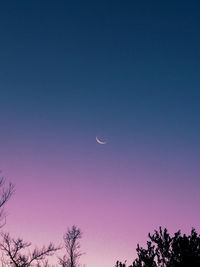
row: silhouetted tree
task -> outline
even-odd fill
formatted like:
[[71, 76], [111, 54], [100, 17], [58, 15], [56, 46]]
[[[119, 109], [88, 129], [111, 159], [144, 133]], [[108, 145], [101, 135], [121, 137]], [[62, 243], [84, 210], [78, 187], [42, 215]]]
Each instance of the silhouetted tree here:
[[[192, 229], [191, 234], [187, 236], [185, 234], [182, 236], [180, 231], [176, 232], [172, 238], [165, 227], [164, 231], [160, 226], [159, 231], [154, 230], [154, 235], [148, 234], [150, 241], [147, 241], [147, 248], [145, 249], [138, 245], [136, 251], [137, 249], [137, 258], [130, 267], [200, 267], [200, 237], [194, 229]], [[117, 262], [117, 267], [123, 266], [121, 262]]]
[[4, 226], [5, 224], [5, 219], [4, 206], [10, 198], [14, 192], [14, 187], [12, 183], [9, 183], [7, 187], [5, 185], [5, 178], [2, 178], [1, 176], [0, 181], [0, 228]]
[[48, 262], [43, 262], [47, 256], [52, 256], [56, 251], [60, 249], [59, 247], [55, 247], [51, 242], [48, 247], [42, 247], [41, 249], [35, 248], [32, 253], [30, 252], [26, 254], [22, 253], [23, 250], [28, 248], [28, 247], [32, 244], [28, 242], [24, 242], [23, 239], [18, 238], [18, 239], [11, 238], [9, 234], [7, 233], [1, 233], [2, 239], [0, 243], [0, 247], [1, 251], [4, 253], [4, 262], [5, 266], [20, 267], [26, 267], [33, 266], [33, 263], [35, 263], [34, 267], [35, 266], [48, 266]]
[[80, 251], [80, 245], [79, 240], [82, 236], [81, 230], [74, 225], [73, 225], [71, 229], [68, 229], [63, 238], [64, 240], [66, 252], [66, 256], [65, 254], [64, 257], [59, 259], [59, 262], [62, 267], [77, 267], [78, 265], [78, 260], [82, 254]]
[[117, 260], [115, 267], [126, 267], [126, 260], [125, 263], [122, 263], [118, 261]]

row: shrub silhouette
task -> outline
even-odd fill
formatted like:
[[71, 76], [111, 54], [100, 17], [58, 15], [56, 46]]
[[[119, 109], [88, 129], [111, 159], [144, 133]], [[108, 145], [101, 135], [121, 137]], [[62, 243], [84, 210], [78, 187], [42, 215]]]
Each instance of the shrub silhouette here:
[[[172, 238], [165, 227], [164, 231], [160, 226], [159, 231], [155, 230], [153, 235], [149, 234], [148, 236], [151, 241], [147, 241], [147, 248], [145, 249], [138, 245], [136, 251], [137, 249], [137, 257], [133, 263], [133, 264], [128, 267], [200, 267], [200, 235], [198, 235], [196, 231], [193, 227], [190, 235], [181, 235], [181, 231], [176, 232]], [[116, 267], [126, 267], [126, 264], [122, 264], [121, 262], [117, 262]]]

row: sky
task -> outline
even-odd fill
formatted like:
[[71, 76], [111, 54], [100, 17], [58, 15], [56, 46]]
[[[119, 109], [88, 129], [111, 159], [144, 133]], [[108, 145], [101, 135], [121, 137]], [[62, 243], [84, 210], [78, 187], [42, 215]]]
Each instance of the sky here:
[[[27, 1], [1, 0], [0, 5], [0, 168], [4, 177], [15, 184], [15, 193], [6, 206], [7, 222], [2, 230], [10, 232], [13, 237], [21, 237], [37, 246], [53, 242], [59, 245], [67, 228], [75, 224], [82, 230], [81, 248], [84, 253], [80, 261], [88, 267], [113, 267], [117, 259], [131, 262], [136, 256], [135, 249], [138, 243], [144, 245], [147, 239], [147, 234], [160, 226], [167, 227], [172, 234], [179, 229], [188, 234], [193, 226], [199, 229], [200, 147], [200, 104], [200, 34], [199, 1], [130, 1], [109, 0], [83, 1]], [[95, 137], [108, 141], [106, 145], [97, 144]]]

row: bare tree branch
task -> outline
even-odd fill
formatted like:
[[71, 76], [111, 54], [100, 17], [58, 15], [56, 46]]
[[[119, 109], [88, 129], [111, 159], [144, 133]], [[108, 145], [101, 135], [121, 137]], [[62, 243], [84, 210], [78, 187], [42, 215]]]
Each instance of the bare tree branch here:
[[[24, 242], [23, 239], [19, 239], [21, 238], [15, 239], [11, 238], [9, 234], [7, 233], [2, 233], [1, 236], [2, 236], [2, 240], [0, 243], [0, 248], [8, 259], [9, 261], [9, 265], [7, 266], [23, 267], [27, 267], [32, 266], [33, 263], [36, 262], [38, 266], [42, 266], [39, 264], [48, 256], [49, 256], [53, 255], [56, 251], [60, 249], [60, 247], [55, 247], [51, 242], [48, 247], [42, 247], [41, 249], [35, 248], [32, 253], [25, 254], [20, 251], [27, 249], [27, 248], [32, 244], [28, 242]], [[46, 261], [44, 266], [48, 266]]]
[[78, 265], [78, 260], [83, 253], [81, 253], [80, 249], [80, 245], [79, 240], [82, 236], [82, 234], [81, 230], [76, 226], [74, 224], [70, 230], [69, 227], [63, 238], [64, 239], [65, 247], [67, 253], [62, 257], [64, 258], [59, 258], [59, 264], [63, 267], [77, 267]]
[[4, 226], [6, 222], [6, 218], [5, 213], [3, 208], [4, 206], [13, 194], [14, 192], [14, 186], [11, 182], [6, 188], [5, 183], [5, 178], [1, 177], [0, 180], [0, 221], [2, 221], [4, 222], [1, 222], [0, 227], [0, 228]]

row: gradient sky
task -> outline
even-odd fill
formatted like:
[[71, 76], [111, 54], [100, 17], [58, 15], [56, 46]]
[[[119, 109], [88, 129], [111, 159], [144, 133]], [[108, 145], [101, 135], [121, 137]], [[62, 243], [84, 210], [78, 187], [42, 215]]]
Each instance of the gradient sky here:
[[[16, 193], [7, 205], [7, 223], [3, 230], [39, 245], [52, 241], [58, 244], [67, 228], [76, 223], [83, 231], [82, 250], [87, 253], [80, 260], [88, 267], [113, 267], [116, 260], [133, 260], [137, 243], [143, 244], [147, 238], [147, 233], [161, 225], [167, 227], [171, 233], [180, 229], [188, 233], [193, 225], [199, 231], [200, 173], [200, 33], [199, 1], [139, 1], [123, 0], [32, 1], [2, 0], [0, 5], [0, 168], [5, 176], [16, 185]], [[107, 145], [99, 145], [95, 140], [96, 135], [109, 139]]]

